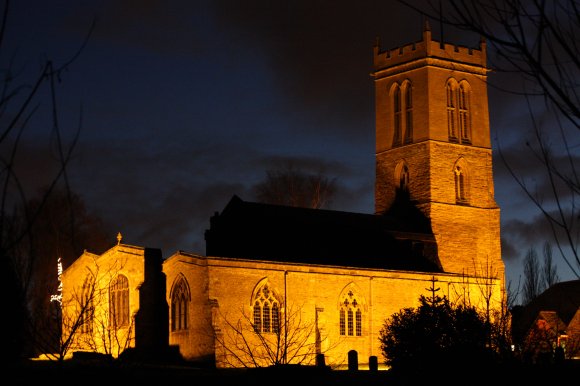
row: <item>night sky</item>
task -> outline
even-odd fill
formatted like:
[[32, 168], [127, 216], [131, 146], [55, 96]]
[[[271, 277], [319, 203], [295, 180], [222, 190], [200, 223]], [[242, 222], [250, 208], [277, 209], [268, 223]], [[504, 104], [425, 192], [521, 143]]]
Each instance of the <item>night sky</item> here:
[[[111, 247], [119, 231], [124, 243], [161, 249], [167, 258], [177, 250], [205, 254], [203, 235], [212, 214], [223, 209], [233, 194], [252, 202], [252, 187], [265, 178], [266, 171], [288, 161], [305, 171], [321, 172], [337, 181], [339, 190], [330, 209], [366, 213], [374, 212], [374, 86], [371, 78], [373, 43], [378, 36], [384, 50], [421, 40], [422, 17], [395, 1], [219, 1], [21, 0], [12, 2], [1, 58], [3, 66], [11, 59], [22, 84], [29, 84], [48, 58], [58, 67], [74, 56], [95, 24], [84, 48], [60, 78], [57, 90], [60, 135], [64, 145], [69, 147], [79, 126], [81, 131], [67, 173], [72, 190], [82, 197], [90, 211], [103, 218], [111, 234]], [[552, 240], [541, 215], [509, 175], [495, 151], [494, 163], [496, 196], [502, 215], [503, 254], [509, 280], [517, 281], [522, 272], [522, 260], [529, 248], [535, 246], [541, 256], [543, 242]], [[506, 82], [501, 74], [491, 73], [489, 91], [491, 128], [494, 150], [501, 146], [521, 174], [542, 190], [545, 179], [524, 152], [530, 127], [529, 116], [521, 100], [491, 85]], [[55, 135], [50, 121], [48, 95], [44, 94], [32, 119], [26, 125], [18, 154], [18, 172], [28, 196], [55, 177]], [[478, 48], [479, 37], [444, 27], [444, 41]], [[574, 279], [554, 247], [554, 258], [562, 281]], [[431, 24], [434, 40], [442, 40], [439, 25]]]

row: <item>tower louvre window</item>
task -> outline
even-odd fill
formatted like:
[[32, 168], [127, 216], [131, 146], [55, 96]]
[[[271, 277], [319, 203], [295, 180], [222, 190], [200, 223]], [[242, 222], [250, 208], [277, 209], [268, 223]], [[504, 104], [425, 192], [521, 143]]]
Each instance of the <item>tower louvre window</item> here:
[[394, 119], [394, 132], [393, 145], [400, 145], [401, 141], [401, 123], [402, 119], [401, 114], [401, 92], [400, 87], [396, 84], [393, 95]]
[[461, 135], [461, 142], [471, 142], [470, 124], [469, 93], [468, 89], [465, 82], [461, 82], [459, 89], [459, 123]]
[[399, 146], [404, 143], [411, 143], [413, 139], [413, 114], [412, 91], [412, 86], [410, 80], [406, 80], [400, 85], [397, 83], [394, 84], [392, 90], [393, 118], [393, 146]]
[[470, 91], [469, 84], [464, 80], [459, 83], [454, 79], [450, 79], [446, 84], [447, 104], [448, 133], [450, 142], [460, 142], [466, 144], [471, 144], [471, 122], [470, 99]]
[[405, 99], [405, 134], [404, 132], [405, 143], [409, 143], [412, 142], [413, 134], [413, 115], [412, 94], [412, 90], [410, 82], [407, 82], [403, 90], [404, 91]]
[[456, 124], [456, 112], [455, 89], [452, 83], [448, 82], [446, 87], [447, 97], [447, 106], [448, 128], [448, 134], [451, 141], [457, 141]]

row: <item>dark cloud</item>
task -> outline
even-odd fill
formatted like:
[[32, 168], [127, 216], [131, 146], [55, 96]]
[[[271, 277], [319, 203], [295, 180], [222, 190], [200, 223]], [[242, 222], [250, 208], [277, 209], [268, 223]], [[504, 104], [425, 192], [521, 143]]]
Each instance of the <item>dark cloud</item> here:
[[273, 72], [273, 80], [287, 103], [287, 112], [307, 110], [309, 114], [320, 120], [319, 130], [332, 130], [333, 134], [347, 137], [357, 142], [366, 137], [360, 128], [372, 133], [373, 127], [374, 86], [369, 75], [372, 71], [372, 48], [376, 37], [380, 37], [384, 48], [399, 46], [403, 42], [420, 41], [422, 28], [421, 19], [410, 9], [398, 2], [347, 2], [299, 0], [288, 2], [281, 1], [251, 0], [242, 2], [220, 1], [212, 2], [220, 28], [227, 30], [233, 45], [256, 47]]
[[[10, 47], [19, 47], [24, 63], [35, 71], [47, 56], [59, 63], [70, 58], [80, 46], [93, 20], [97, 23], [86, 48], [69, 69], [61, 74], [58, 92], [58, 110], [65, 143], [69, 144], [75, 129], [81, 127], [81, 135], [67, 173], [72, 187], [86, 202], [88, 208], [108, 222], [113, 244], [118, 230], [124, 234], [126, 243], [162, 248], [165, 256], [178, 249], [204, 253], [203, 233], [213, 212], [222, 210], [233, 194], [251, 201], [253, 186], [263, 179], [267, 170], [289, 160], [307, 171], [322, 172], [336, 179], [339, 188], [332, 209], [368, 213], [374, 212], [374, 86], [371, 78], [373, 45], [378, 36], [383, 50], [420, 40], [424, 21], [418, 14], [396, 1], [371, 1], [355, 2], [296, 0], [287, 2], [262, 0], [156, 1], [101, 0], [77, 2], [32, 0], [13, 3], [14, 19], [6, 35]], [[547, 181], [525, 147], [533, 126], [525, 106], [516, 95], [503, 92], [503, 87], [518, 79], [491, 72], [490, 77], [490, 118], [495, 150], [494, 155], [496, 198], [501, 209], [504, 257], [517, 261], [518, 252], [526, 249], [534, 237], [542, 238], [546, 231], [534, 207], [522, 193], [497, 155], [500, 144], [511, 166], [539, 192], [546, 195]], [[50, 180], [56, 171], [50, 114], [31, 123], [20, 151], [19, 172], [28, 189]], [[445, 41], [476, 48], [480, 38], [444, 27]], [[433, 38], [440, 40], [441, 27], [432, 22]], [[566, 166], [566, 160], [558, 158], [556, 164]], [[568, 165], [579, 163], [576, 157]]]
[[[570, 235], [562, 228], [555, 225], [553, 229], [545, 215], [541, 214], [531, 217], [525, 220], [521, 219], [516, 219], [505, 221], [502, 225], [502, 235], [505, 240], [507, 258], [520, 258], [524, 256], [528, 249], [543, 245], [546, 242], [556, 244], [559, 242], [561, 247], [565, 249], [570, 248], [570, 239], [568, 236], [571, 236], [573, 243], [577, 243], [576, 237], [573, 231]], [[564, 214], [568, 223], [572, 225], [578, 215], [566, 211]], [[547, 215], [551, 216], [559, 222], [561, 218], [559, 212], [548, 212]]]

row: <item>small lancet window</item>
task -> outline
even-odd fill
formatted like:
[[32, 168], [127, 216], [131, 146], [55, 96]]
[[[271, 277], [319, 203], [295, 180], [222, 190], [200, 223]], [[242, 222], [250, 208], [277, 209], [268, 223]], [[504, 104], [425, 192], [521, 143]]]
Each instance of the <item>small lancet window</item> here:
[[455, 181], [455, 185], [456, 201], [459, 203], [463, 203], [467, 202], [466, 195], [466, 178], [465, 173], [461, 166], [456, 166], [454, 171]]
[[408, 188], [409, 182], [409, 171], [407, 165], [403, 165], [400, 171], [399, 180], [399, 189], [403, 192], [408, 192], [409, 190], [409, 186]]

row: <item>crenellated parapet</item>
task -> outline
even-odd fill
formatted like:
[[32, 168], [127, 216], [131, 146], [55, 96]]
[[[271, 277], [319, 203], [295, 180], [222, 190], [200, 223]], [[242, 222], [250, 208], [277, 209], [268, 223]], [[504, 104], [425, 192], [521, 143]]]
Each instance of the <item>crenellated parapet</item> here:
[[424, 59], [429, 59], [434, 64], [441, 63], [441, 59], [446, 62], [450, 62], [460, 65], [466, 65], [486, 68], [486, 44], [484, 39], [481, 40], [479, 49], [451, 44], [443, 43], [433, 40], [429, 25], [426, 23], [423, 33], [423, 40], [386, 51], [381, 51], [379, 39], [374, 46], [374, 69], [378, 72], [384, 69]]

